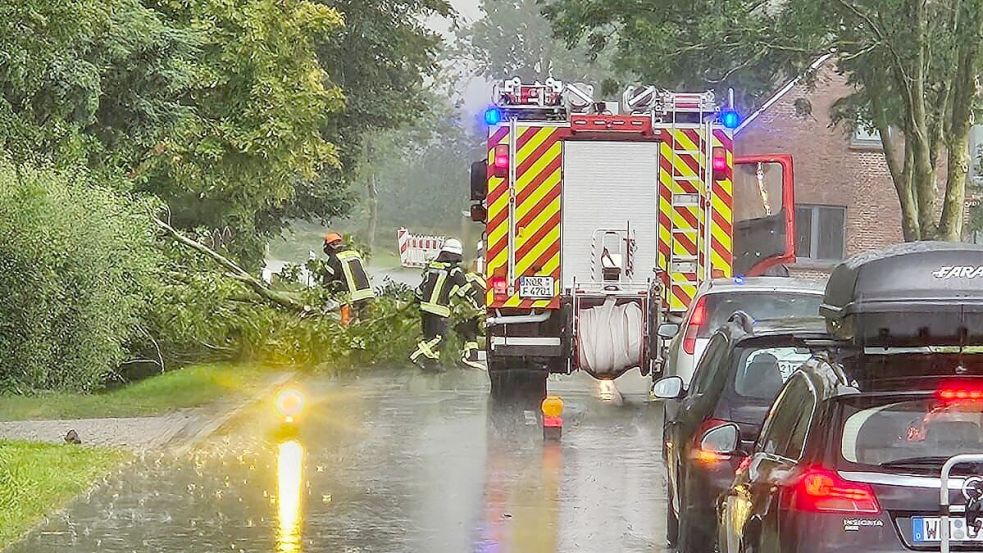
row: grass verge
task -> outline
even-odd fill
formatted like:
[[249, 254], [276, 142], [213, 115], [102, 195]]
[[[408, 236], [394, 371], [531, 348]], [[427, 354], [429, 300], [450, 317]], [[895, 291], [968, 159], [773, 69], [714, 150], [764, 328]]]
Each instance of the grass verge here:
[[250, 392], [263, 382], [271, 373], [259, 366], [236, 364], [208, 364], [191, 366], [146, 379], [118, 389], [91, 394], [49, 393], [31, 396], [0, 396], [0, 421], [146, 416], [184, 408], [197, 407], [230, 395]]
[[0, 441], [0, 550], [17, 539], [45, 515], [57, 510], [72, 498], [90, 486], [97, 479], [107, 473], [126, 459], [127, 455], [121, 451], [109, 448], [81, 446], [57, 445], [15, 441]]

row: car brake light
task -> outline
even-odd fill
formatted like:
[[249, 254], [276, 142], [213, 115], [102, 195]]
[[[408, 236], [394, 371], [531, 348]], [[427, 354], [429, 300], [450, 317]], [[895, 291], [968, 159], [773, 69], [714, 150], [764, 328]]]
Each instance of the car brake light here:
[[945, 400], [956, 400], [965, 399], [978, 400], [983, 399], [983, 388], [976, 386], [963, 385], [959, 386], [947, 386], [936, 391], [938, 398]]
[[690, 452], [690, 458], [701, 464], [711, 464], [722, 461], [729, 460], [731, 455], [708, 450], [701, 448], [701, 443], [706, 433], [718, 427], [728, 424], [728, 421], [717, 419], [707, 419], [698, 429], [694, 437], [694, 442]]
[[695, 351], [696, 340], [704, 324], [706, 324], [706, 296], [702, 296], [697, 301], [694, 307], [685, 332], [683, 340], [683, 349], [688, 355], [693, 355]]
[[809, 467], [801, 474], [792, 491], [792, 508], [799, 511], [812, 512], [839, 512], [880, 514], [880, 507], [872, 487], [867, 484], [845, 480], [835, 471], [822, 467]]

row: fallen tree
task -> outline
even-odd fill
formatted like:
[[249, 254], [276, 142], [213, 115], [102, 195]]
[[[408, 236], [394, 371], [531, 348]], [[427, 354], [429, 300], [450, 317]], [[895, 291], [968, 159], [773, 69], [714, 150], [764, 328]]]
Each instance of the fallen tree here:
[[[157, 217], [153, 217], [154, 222], [173, 239], [179, 243], [196, 251], [213, 260], [225, 270], [225, 275], [245, 285], [259, 296], [281, 307], [303, 314], [311, 312], [311, 306], [306, 305], [289, 294], [270, 289], [263, 281], [253, 276], [226, 257], [201, 243], [183, 234]], [[327, 305], [325, 311], [333, 311], [338, 309], [338, 303]]]

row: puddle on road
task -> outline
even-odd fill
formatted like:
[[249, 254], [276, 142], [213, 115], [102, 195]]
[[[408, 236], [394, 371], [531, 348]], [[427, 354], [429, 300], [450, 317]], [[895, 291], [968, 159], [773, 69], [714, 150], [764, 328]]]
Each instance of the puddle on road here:
[[566, 392], [565, 435], [559, 444], [544, 444], [538, 420], [527, 411], [491, 406], [482, 374], [454, 372], [435, 377], [408, 373], [377, 373], [341, 381], [311, 380], [306, 384], [309, 411], [297, 436], [280, 436], [267, 404], [245, 414], [240, 426], [181, 458], [147, 457], [132, 464], [10, 549], [8, 553], [89, 552], [320, 552], [498, 552], [653, 551], [663, 542], [664, 485], [658, 448], [661, 423], [652, 407], [635, 403], [616, 407], [597, 401], [588, 389]]

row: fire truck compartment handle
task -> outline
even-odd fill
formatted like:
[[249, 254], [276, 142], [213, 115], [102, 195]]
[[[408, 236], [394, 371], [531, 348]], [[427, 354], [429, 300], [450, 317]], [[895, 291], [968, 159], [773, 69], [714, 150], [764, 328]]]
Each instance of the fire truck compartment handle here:
[[550, 312], [534, 313], [526, 315], [502, 315], [496, 310], [496, 316], [487, 318], [486, 325], [512, 324], [539, 323], [547, 321], [550, 317]]

